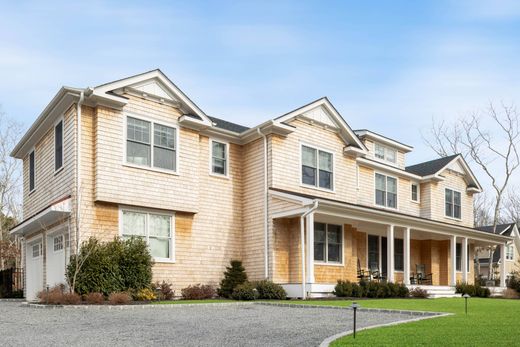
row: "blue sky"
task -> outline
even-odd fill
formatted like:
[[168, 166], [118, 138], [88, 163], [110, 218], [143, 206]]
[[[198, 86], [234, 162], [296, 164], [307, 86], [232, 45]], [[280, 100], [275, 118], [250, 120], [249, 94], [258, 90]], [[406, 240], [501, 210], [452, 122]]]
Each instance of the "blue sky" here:
[[251, 126], [284, 113], [322, 96], [327, 96], [353, 128], [367, 128], [412, 145], [417, 149], [408, 158], [408, 164], [433, 158], [434, 154], [423, 145], [420, 132], [427, 130], [432, 118], [453, 119], [468, 112], [485, 107], [489, 101], [519, 102], [520, 78], [520, 3], [512, 1], [353, 1], [307, 2], [299, 1], [219, 2], [88, 1], [40, 2], [6, 1], [0, 4], [0, 101], [4, 112], [29, 126], [62, 85], [81, 87], [92, 86], [159, 67], [208, 114]]

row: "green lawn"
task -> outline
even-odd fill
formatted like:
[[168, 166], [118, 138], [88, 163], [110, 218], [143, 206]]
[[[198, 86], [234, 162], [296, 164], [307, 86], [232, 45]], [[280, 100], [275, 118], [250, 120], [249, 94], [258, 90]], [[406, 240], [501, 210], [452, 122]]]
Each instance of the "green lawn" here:
[[[431, 319], [394, 326], [379, 328], [358, 332], [355, 341], [352, 336], [347, 336], [334, 342], [332, 346], [348, 346], [352, 345], [373, 346], [415, 346], [419, 345], [430, 346], [511, 346], [520, 344], [520, 339], [517, 334], [520, 315], [520, 300], [492, 299], [470, 298], [468, 302], [468, 315], [464, 315], [464, 300], [460, 298], [444, 299], [397, 299], [359, 300], [358, 303], [363, 307], [446, 312], [454, 313], [456, 315]], [[346, 306], [351, 305], [352, 301], [345, 300], [315, 301], [310, 300], [304, 303], [308, 304]]]

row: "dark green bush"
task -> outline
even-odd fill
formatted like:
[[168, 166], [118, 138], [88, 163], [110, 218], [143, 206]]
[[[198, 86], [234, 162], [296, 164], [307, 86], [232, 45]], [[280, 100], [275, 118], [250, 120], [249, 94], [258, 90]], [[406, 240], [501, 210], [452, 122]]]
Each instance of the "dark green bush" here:
[[280, 285], [268, 280], [263, 280], [255, 283], [255, 287], [258, 293], [258, 298], [261, 299], [286, 300], [287, 294], [283, 287]]
[[338, 280], [334, 290], [333, 294], [338, 297], [354, 297], [358, 295], [353, 295], [354, 289], [353, 287], [358, 285], [349, 281], [342, 280]]
[[479, 284], [473, 285], [462, 282], [458, 282], [456, 285], [456, 293], [458, 293], [462, 295], [467, 294], [473, 297], [483, 297], [485, 298], [490, 296], [490, 291], [488, 288], [480, 286]]
[[428, 298], [429, 296], [428, 291], [419, 287], [416, 287], [409, 292], [409, 295], [414, 298]]
[[247, 275], [241, 261], [237, 260], [231, 260], [230, 266], [226, 267], [226, 271], [224, 273], [224, 277], [220, 283], [220, 287], [217, 292], [219, 296], [227, 298], [231, 298], [232, 293], [237, 286], [246, 282], [247, 280]]
[[508, 288], [516, 290], [519, 294], [520, 292], [520, 277], [518, 273], [514, 271], [506, 282]]
[[379, 282], [373, 281], [364, 281], [359, 284], [348, 281], [338, 280], [338, 282], [333, 293], [339, 297], [357, 297], [380, 298], [403, 297], [407, 297], [409, 292], [408, 288], [403, 284]]
[[252, 283], [248, 282], [245, 282], [235, 287], [231, 296], [234, 300], [245, 300], [247, 301], [254, 300], [258, 297], [258, 293]]
[[125, 240], [116, 238], [110, 242], [102, 243], [92, 237], [81, 245], [79, 255], [72, 255], [67, 270], [67, 278], [70, 286], [79, 294], [86, 294], [96, 292], [102, 293], [106, 296], [114, 292], [135, 291], [145, 288], [149, 288], [151, 283], [153, 262], [146, 242], [140, 238], [134, 237]]

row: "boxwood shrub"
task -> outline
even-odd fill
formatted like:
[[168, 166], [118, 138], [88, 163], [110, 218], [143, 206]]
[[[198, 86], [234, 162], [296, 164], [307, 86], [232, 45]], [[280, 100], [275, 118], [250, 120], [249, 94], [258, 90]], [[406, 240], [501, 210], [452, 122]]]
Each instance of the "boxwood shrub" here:
[[287, 296], [286, 292], [282, 286], [271, 281], [267, 280], [263, 280], [255, 283], [255, 287], [258, 293], [258, 299], [285, 300]]
[[394, 298], [399, 297], [403, 298], [409, 296], [409, 290], [404, 284], [400, 284], [389, 282], [362, 281], [358, 284], [358, 283], [342, 280], [339, 279], [335, 287], [334, 294], [339, 297], [352, 297], [383, 298]]
[[482, 297], [486, 298], [490, 296], [490, 291], [487, 287], [483, 287], [478, 284], [473, 285], [462, 282], [458, 282], [456, 285], [456, 293], [460, 293], [462, 295], [467, 294], [473, 297]]

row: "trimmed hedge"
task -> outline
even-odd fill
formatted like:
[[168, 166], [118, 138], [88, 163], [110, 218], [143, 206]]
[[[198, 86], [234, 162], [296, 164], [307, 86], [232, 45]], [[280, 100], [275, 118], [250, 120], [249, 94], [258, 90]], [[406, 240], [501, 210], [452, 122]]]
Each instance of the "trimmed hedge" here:
[[460, 282], [456, 284], [456, 293], [460, 293], [462, 295], [467, 294], [473, 297], [481, 297], [485, 298], [489, 297], [491, 293], [489, 289], [485, 287], [481, 287], [479, 284], [473, 285], [468, 284]]
[[[96, 238], [91, 238], [82, 244], [78, 255], [72, 255], [67, 270], [67, 279], [70, 286], [74, 285], [74, 291], [81, 295], [96, 292], [106, 295], [117, 292], [136, 292], [145, 288], [150, 288], [152, 277], [152, 269], [153, 261], [146, 242], [140, 238], [134, 237], [124, 240], [116, 237], [112, 242], [101, 243]], [[77, 271], [76, 279], [74, 284], [74, 275]]]
[[408, 297], [409, 291], [407, 287], [403, 284], [399, 284], [390, 282], [362, 281], [358, 284], [350, 281], [338, 280], [338, 282], [333, 293], [339, 297], [355, 297], [359, 298], [363, 297], [372, 298], [391, 298], [402, 297], [400, 298]]
[[283, 287], [280, 285], [268, 280], [263, 280], [255, 283], [255, 287], [258, 293], [258, 298], [261, 299], [286, 300], [287, 294]]
[[258, 297], [258, 293], [252, 283], [248, 282], [244, 282], [236, 287], [233, 291], [231, 297], [236, 300], [244, 300], [248, 301], [257, 299]]

